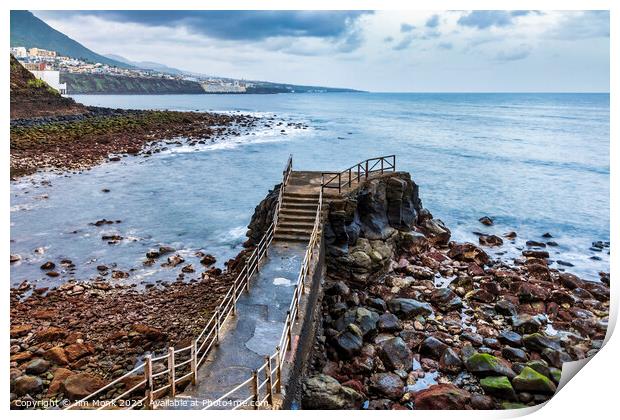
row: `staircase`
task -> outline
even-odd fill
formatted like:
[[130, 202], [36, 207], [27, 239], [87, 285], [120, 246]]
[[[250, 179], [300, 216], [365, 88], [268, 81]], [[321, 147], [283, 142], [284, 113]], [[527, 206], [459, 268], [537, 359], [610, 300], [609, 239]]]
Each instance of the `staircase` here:
[[275, 233], [274, 240], [281, 242], [308, 242], [312, 232], [315, 220], [319, 197], [319, 193], [308, 192], [286, 191], [283, 196], [278, 222]]

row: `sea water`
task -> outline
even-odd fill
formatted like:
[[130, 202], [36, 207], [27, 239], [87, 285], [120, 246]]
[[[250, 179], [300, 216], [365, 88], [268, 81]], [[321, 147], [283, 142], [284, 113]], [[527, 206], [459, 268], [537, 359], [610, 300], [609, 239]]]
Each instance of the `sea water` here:
[[[189, 110], [245, 113], [275, 119], [284, 123], [213, 144], [175, 147], [149, 157], [131, 157], [104, 164], [79, 174], [30, 176], [11, 183], [11, 254], [19, 254], [23, 260], [10, 266], [12, 286], [26, 279], [41, 286], [57, 284], [72, 276], [82, 281], [95, 276], [101, 264], [132, 273], [124, 282], [145, 283], [175, 279], [179, 270], [159, 266], [143, 267], [145, 251], [162, 244], [173, 246], [189, 260], [199, 250], [215, 255], [220, 266], [240, 250], [255, 206], [280, 179], [289, 154], [293, 154], [293, 169], [339, 171], [369, 157], [397, 154], [397, 169], [410, 172], [420, 188], [422, 204], [451, 228], [453, 240], [478, 242], [474, 232], [501, 234], [516, 230], [518, 238], [502, 248], [488, 249], [491, 256], [505, 251], [504, 259], [518, 256], [526, 240], [555, 241], [559, 247], [549, 247], [553, 267], [565, 269], [588, 279], [598, 279], [598, 271], [609, 271], [608, 248], [599, 253], [590, 249], [593, 241], [609, 241], [609, 122], [609, 94], [422, 94], [332, 93], [328, 94], [105, 96], [75, 96], [77, 101], [90, 105], [120, 108]], [[39, 267], [47, 259], [57, 262], [65, 257], [77, 265], [75, 273], [49, 279]], [[100, 240], [104, 233], [118, 233], [125, 239], [116, 245]], [[90, 224], [103, 218], [122, 222], [98, 227]], [[485, 215], [494, 219], [494, 226], [486, 227], [477, 221]], [[308, 128], [286, 127], [288, 122], [303, 122]], [[571, 267], [557, 265], [557, 259], [575, 265]], [[548, 231], [554, 238], [541, 238]]]

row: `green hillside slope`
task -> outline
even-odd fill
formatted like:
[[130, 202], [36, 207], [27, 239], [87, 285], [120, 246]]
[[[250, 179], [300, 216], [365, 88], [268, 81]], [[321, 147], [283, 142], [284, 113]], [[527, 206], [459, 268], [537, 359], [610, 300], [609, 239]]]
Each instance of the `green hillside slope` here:
[[22, 46], [27, 48], [34, 47], [57, 51], [61, 55], [82, 59], [93, 63], [97, 62], [124, 68], [132, 68], [128, 64], [102, 56], [83, 46], [83, 45], [51, 27], [28, 11], [18, 11], [14, 10], [10, 12], [10, 43], [11, 47]]

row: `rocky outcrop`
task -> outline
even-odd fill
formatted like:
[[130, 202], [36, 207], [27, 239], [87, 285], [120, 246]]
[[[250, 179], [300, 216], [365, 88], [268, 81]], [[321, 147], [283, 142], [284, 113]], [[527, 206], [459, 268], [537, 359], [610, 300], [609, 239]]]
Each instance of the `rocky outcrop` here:
[[330, 277], [363, 284], [372, 280], [385, 271], [397, 248], [409, 238], [408, 234], [415, 228], [420, 215], [429, 213], [424, 212], [418, 194], [418, 187], [411, 179], [408, 173], [398, 172], [376, 177], [364, 182], [358, 187], [342, 198], [330, 202], [324, 231], [327, 254], [328, 273]]
[[248, 238], [244, 245], [247, 248], [257, 245], [273, 221], [281, 184], [277, 184], [274, 189], [269, 191], [267, 195], [256, 207], [254, 213], [248, 226], [248, 230], [246, 234]]

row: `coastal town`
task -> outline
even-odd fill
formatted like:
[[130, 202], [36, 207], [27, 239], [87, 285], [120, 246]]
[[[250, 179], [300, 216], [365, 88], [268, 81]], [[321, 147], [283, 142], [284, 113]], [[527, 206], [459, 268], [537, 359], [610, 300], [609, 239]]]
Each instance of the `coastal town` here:
[[10, 48], [10, 53], [28, 70], [38, 79], [42, 80], [63, 95], [74, 93], [67, 88], [67, 83], [61, 82], [61, 74], [67, 74], [96, 75], [145, 79], [159, 79], [175, 81], [184, 81], [198, 83], [205, 93], [244, 93], [254, 84], [239, 80], [219, 78], [202, 75], [192, 75], [184, 73], [174, 74], [151, 69], [143, 69], [128, 64], [126, 67], [113, 66], [105, 63], [94, 63], [78, 58], [61, 55], [56, 51], [35, 47], [16, 46]]

